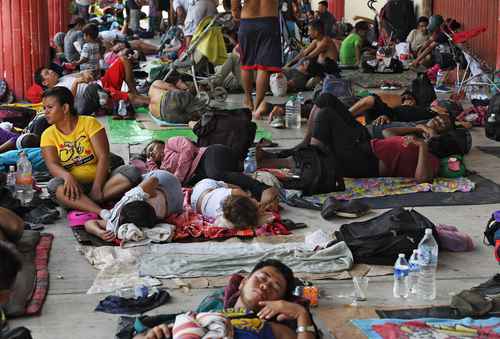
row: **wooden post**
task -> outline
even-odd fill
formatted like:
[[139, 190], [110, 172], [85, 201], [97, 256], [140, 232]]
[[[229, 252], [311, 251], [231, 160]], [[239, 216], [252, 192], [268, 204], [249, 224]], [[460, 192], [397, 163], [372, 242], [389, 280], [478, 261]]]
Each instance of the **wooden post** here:
[[432, 6], [433, 8], [432, 0], [422, 0], [422, 6], [420, 15], [430, 17], [432, 14]]

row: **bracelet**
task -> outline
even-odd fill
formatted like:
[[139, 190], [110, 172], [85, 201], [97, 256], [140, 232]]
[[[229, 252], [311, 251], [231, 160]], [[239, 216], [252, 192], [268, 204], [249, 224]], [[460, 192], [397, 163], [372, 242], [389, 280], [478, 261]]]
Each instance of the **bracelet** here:
[[312, 333], [316, 333], [316, 330], [314, 326], [312, 325], [308, 325], [310, 326], [298, 326], [296, 330], [296, 333], [305, 333], [307, 332]]

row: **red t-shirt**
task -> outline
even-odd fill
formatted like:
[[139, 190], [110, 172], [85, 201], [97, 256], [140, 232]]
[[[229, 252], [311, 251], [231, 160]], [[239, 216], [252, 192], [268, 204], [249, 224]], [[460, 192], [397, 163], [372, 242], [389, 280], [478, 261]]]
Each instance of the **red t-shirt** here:
[[[418, 161], [419, 147], [413, 143], [409, 144], [404, 136], [395, 136], [384, 139], [375, 139], [371, 140], [371, 147], [376, 157], [383, 162], [388, 172], [385, 176], [394, 177], [406, 177], [410, 178], [414, 177]], [[439, 168], [439, 159], [433, 155], [429, 154], [429, 159], [435, 176], [438, 172]]]

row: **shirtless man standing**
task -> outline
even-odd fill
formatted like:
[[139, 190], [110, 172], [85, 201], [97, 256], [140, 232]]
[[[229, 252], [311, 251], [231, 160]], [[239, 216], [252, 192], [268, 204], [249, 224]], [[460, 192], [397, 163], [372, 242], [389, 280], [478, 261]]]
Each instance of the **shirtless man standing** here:
[[325, 35], [324, 27], [321, 21], [313, 21], [309, 28], [309, 35], [313, 40], [311, 44], [303, 50], [284, 67], [291, 67], [299, 61], [301, 60], [308, 59], [312, 62], [316, 61], [323, 69], [323, 73], [330, 74], [339, 75], [339, 69], [336, 62], [338, 55], [338, 50], [332, 38]]
[[[281, 71], [282, 61], [282, 54], [280, 28], [278, 13], [278, 0], [244, 0], [243, 9], [241, 6], [241, 0], [231, 0], [231, 5], [233, 17], [236, 21], [240, 20], [239, 41], [241, 48], [241, 62], [242, 78], [245, 95], [245, 99], [244, 104], [254, 112], [254, 109], [260, 105], [264, 98], [269, 85], [269, 78], [271, 73], [277, 73]], [[257, 71], [256, 82], [256, 97], [255, 106], [252, 98], [253, 80], [252, 71]]]

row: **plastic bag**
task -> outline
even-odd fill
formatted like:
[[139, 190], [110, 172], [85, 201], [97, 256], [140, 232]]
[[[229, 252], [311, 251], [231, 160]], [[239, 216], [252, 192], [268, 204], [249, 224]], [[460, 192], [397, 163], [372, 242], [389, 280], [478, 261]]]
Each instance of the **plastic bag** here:
[[275, 97], [284, 96], [286, 95], [287, 91], [287, 80], [286, 76], [282, 73], [276, 73], [271, 75], [270, 80], [270, 87], [271, 91]]

